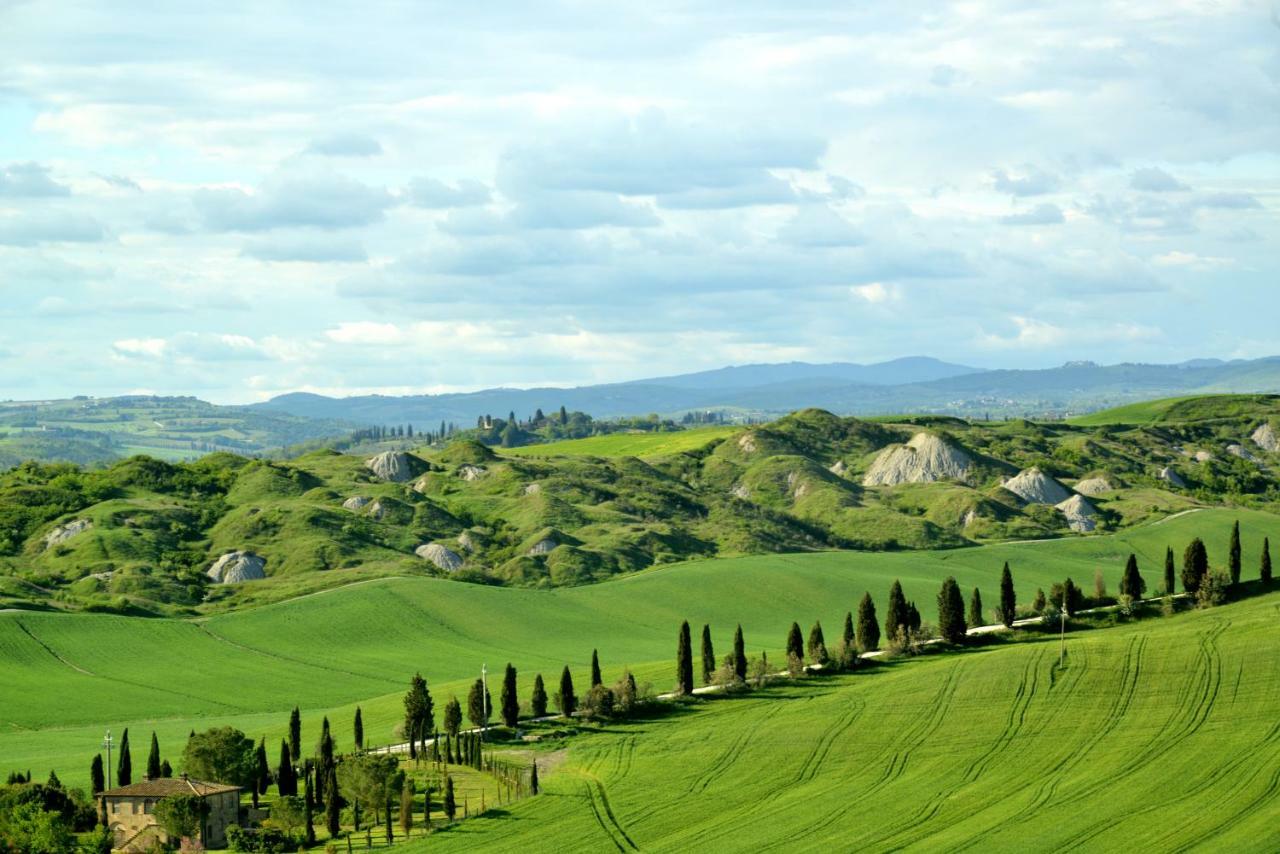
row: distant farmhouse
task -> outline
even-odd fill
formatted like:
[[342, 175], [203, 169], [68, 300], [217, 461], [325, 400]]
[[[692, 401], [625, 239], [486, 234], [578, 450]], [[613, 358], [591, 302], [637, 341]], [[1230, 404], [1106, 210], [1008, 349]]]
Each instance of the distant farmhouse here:
[[104, 791], [98, 795], [100, 813], [114, 836], [113, 849], [125, 852], [150, 852], [160, 843], [168, 842], [167, 833], [158, 825], [154, 807], [163, 798], [178, 795], [195, 795], [205, 800], [210, 808], [201, 833], [201, 840], [205, 848], [223, 848], [226, 844], [226, 829], [239, 823], [240, 787], [199, 781], [184, 776], [174, 778], [147, 779], [133, 784]]

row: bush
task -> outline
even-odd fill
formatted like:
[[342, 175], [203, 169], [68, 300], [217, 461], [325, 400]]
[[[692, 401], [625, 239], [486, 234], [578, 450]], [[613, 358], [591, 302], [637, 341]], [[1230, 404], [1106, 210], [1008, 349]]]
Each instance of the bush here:
[[246, 854], [280, 854], [292, 850], [294, 844], [279, 830], [268, 828], [257, 830], [243, 828], [233, 825], [227, 828], [228, 851], [236, 852], [246, 852]]
[[585, 717], [599, 719], [604, 719], [612, 717], [614, 712], [614, 692], [602, 685], [594, 685], [588, 693], [582, 698], [580, 710]]
[[1231, 585], [1231, 578], [1226, 572], [1219, 570], [1209, 572], [1203, 576], [1196, 594], [1197, 603], [1201, 607], [1211, 607], [1223, 604], [1227, 601], [1227, 595]]

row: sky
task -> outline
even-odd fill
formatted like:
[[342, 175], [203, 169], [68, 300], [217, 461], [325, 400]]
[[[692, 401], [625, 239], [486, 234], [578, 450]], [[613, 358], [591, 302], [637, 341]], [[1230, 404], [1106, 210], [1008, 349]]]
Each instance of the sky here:
[[1174, 362], [1196, 357], [1251, 358], [1280, 352], [1280, 9], [1267, 0], [1130, 0], [1126, 2], [671, 2], [302, 3], [0, 2], [0, 400], [133, 393], [190, 394], [221, 403], [252, 402], [290, 391], [403, 394], [514, 386], [591, 384], [753, 362], [872, 361], [920, 354], [983, 367], [1047, 367], [1069, 360]]

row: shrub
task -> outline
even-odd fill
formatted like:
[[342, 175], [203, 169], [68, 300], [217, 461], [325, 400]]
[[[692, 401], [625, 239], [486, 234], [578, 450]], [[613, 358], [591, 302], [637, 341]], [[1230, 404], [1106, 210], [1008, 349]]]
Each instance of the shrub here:
[[1231, 578], [1227, 573], [1220, 570], [1215, 570], [1207, 573], [1203, 576], [1196, 594], [1197, 603], [1201, 607], [1211, 607], [1223, 604], [1227, 601], [1227, 593], [1231, 586]]

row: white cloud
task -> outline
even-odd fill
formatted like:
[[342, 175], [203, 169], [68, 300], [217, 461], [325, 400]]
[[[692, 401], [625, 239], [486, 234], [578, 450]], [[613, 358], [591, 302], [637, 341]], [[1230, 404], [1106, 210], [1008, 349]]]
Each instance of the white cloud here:
[[168, 343], [164, 338], [132, 338], [118, 340], [113, 343], [113, 349], [117, 355], [128, 358], [138, 358], [157, 359], [164, 356]]
[[895, 285], [887, 285], [881, 282], [874, 282], [866, 284], [850, 287], [851, 292], [857, 297], [869, 303], [877, 305], [900, 299], [900, 289]]
[[369, 321], [340, 322], [336, 327], [326, 330], [325, 337], [334, 342], [341, 344], [370, 345], [383, 345], [396, 343], [403, 339], [403, 333], [397, 325], [390, 323], [381, 323]]

